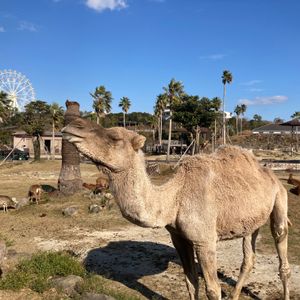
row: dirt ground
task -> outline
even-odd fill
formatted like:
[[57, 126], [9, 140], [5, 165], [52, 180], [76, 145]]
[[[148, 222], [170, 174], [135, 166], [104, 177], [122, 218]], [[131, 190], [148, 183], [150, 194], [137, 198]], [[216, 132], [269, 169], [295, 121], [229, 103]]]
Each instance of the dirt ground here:
[[[162, 229], [144, 229], [131, 224], [124, 219], [115, 204], [111, 209], [106, 209], [97, 214], [90, 214], [87, 209], [91, 203], [97, 203], [98, 200], [90, 200], [84, 191], [71, 197], [51, 199], [46, 199], [37, 205], [31, 205], [18, 210], [11, 210], [7, 213], [0, 212], [0, 238], [4, 238], [8, 244], [8, 257], [5, 263], [4, 271], [9, 271], [20, 259], [28, 257], [33, 253], [43, 250], [67, 250], [83, 261], [88, 271], [96, 273], [111, 281], [111, 285], [120, 290], [131, 290], [142, 299], [188, 299], [188, 296], [180, 263], [166, 230]], [[20, 198], [25, 197], [31, 184], [47, 184], [56, 186], [60, 168], [60, 161], [43, 161], [39, 163], [32, 163], [28, 162], [9, 164], [0, 167], [0, 194]], [[278, 259], [267, 238], [260, 236], [258, 244], [258, 252], [255, 266], [240, 299], [281, 299], [282, 289], [278, 274]], [[228, 295], [237, 278], [242, 257], [241, 239], [219, 243], [218, 250], [218, 258], [219, 276], [223, 292]], [[300, 299], [300, 263], [296, 251], [292, 253], [293, 258], [291, 282], [290, 286], [292, 299]], [[26, 290], [16, 293], [0, 291], [0, 299], [39, 299], [41, 297]], [[92, 164], [82, 164], [81, 169], [83, 180], [89, 183], [94, 183], [98, 175], [97, 169]], [[70, 206], [78, 207], [78, 215], [70, 217], [63, 217], [62, 209]], [[296, 221], [293, 236], [299, 237], [300, 226]], [[299, 207], [300, 198], [294, 197], [292, 208]], [[165, 176], [153, 178], [157, 183], [166, 180]], [[204, 285], [201, 279], [201, 295], [204, 295]], [[267, 246], [262, 245], [265, 240]]]

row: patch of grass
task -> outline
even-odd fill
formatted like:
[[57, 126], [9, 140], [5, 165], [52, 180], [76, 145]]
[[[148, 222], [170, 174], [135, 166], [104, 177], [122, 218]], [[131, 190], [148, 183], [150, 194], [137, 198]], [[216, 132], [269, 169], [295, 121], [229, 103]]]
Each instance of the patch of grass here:
[[71, 275], [85, 276], [86, 273], [83, 267], [79, 262], [69, 255], [61, 252], [44, 252], [42, 253], [38, 253], [31, 257], [30, 259], [24, 260], [18, 264], [15, 270], [10, 273], [0, 281], [0, 289], [18, 290], [27, 287], [37, 292], [41, 293], [49, 288], [48, 278], [54, 276], [64, 276]]
[[123, 291], [118, 291], [117, 289], [113, 289], [109, 287], [108, 286], [107, 280], [106, 280], [102, 277], [98, 275], [92, 274], [91, 274], [85, 278], [84, 282], [80, 284], [77, 290], [81, 295], [85, 292], [98, 293], [109, 295], [113, 297], [118, 300], [139, 300], [140, 298], [127, 292]]
[[0, 240], [3, 240], [5, 243], [6, 247], [10, 247], [14, 245], [14, 240], [8, 238], [0, 233]]

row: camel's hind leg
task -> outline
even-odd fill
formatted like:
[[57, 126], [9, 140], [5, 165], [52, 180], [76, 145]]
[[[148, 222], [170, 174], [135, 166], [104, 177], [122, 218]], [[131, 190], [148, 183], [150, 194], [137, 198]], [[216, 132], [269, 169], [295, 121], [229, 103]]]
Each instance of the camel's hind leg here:
[[287, 206], [287, 195], [285, 190], [278, 193], [275, 203], [270, 219], [270, 222], [272, 234], [274, 239], [277, 251], [279, 258], [279, 271], [281, 280], [283, 284], [284, 294], [284, 298], [285, 300], [289, 299], [289, 292], [288, 283], [290, 275], [290, 269], [287, 256], [288, 242], [288, 229]]
[[243, 238], [243, 260], [239, 276], [238, 281], [235, 287], [230, 296], [230, 299], [236, 300], [239, 299], [239, 296], [245, 281], [247, 278], [254, 265], [255, 259], [255, 244], [259, 229], [258, 231], [257, 229], [254, 233]]
[[172, 241], [180, 257], [184, 271], [185, 275], [186, 282], [189, 294], [191, 300], [198, 299], [198, 292], [199, 288], [198, 283], [198, 275], [196, 270], [196, 266], [194, 256], [193, 245], [188, 241], [177, 234], [172, 232], [170, 232]]

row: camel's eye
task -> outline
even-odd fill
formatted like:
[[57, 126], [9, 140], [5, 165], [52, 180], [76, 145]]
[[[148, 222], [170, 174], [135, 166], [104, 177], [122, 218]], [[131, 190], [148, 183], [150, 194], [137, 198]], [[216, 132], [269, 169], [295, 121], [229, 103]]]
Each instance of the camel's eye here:
[[123, 140], [122, 139], [121, 135], [117, 132], [109, 132], [108, 134], [108, 138], [111, 140], [115, 142], [119, 141]]

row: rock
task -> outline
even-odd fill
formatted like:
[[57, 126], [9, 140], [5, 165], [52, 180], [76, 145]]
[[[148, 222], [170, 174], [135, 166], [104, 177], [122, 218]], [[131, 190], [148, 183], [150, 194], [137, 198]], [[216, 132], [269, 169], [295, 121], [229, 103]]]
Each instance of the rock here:
[[4, 241], [0, 240], [0, 264], [1, 266], [5, 258], [7, 253], [7, 249], [6, 244]]
[[99, 205], [95, 204], [91, 204], [89, 207], [89, 212], [92, 213], [99, 213], [102, 209]]
[[56, 278], [50, 280], [51, 285], [58, 290], [61, 291], [70, 296], [78, 293], [75, 291], [76, 285], [81, 283], [83, 282], [83, 278], [79, 276], [73, 275], [68, 275], [70, 276]]
[[25, 206], [29, 205], [29, 199], [24, 197], [25, 198], [23, 198], [18, 201], [17, 200], [16, 209], [19, 209]]
[[82, 294], [81, 299], [82, 300], [114, 300], [116, 299], [112, 297], [104, 294], [100, 294], [85, 292], [87, 293]]
[[62, 211], [62, 214], [65, 216], [72, 216], [77, 214], [78, 213], [78, 209], [75, 207], [66, 207], [68, 208], [64, 208]]
[[3, 272], [3, 263], [7, 253], [7, 249], [6, 244], [4, 241], [0, 240], [0, 277], [2, 276]]

